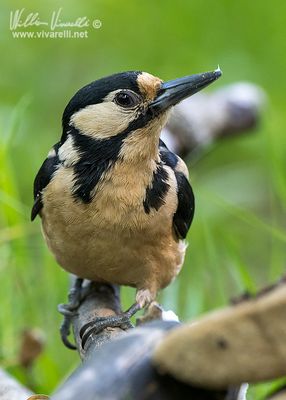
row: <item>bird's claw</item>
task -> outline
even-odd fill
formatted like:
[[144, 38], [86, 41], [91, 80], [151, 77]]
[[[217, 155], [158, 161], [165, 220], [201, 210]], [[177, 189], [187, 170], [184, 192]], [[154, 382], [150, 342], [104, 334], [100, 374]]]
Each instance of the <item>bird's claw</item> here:
[[59, 312], [66, 317], [72, 317], [76, 315], [77, 315], [77, 308], [79, 307], [75, 307], [71, 306], [68, 302], [68, 304], [59, 304], [58, 307], [57, 306]]
[[64, 317], [63, 321], [60, 327], [60, 332], [61, 338], [66, 347], [70, 349], [76, 349], [76, 346], [70, 342], [68, 338], [70, 334], [70, 329], [72, 317], [73, 317], [79, 313], [77, 311], [78, 305], [72, 304], [73, 303], [69, 303], [67, 304], [59, 304], [58, 306], [58, 310]]
[[74, 344], [70, 342], [68, 338], [70, 334], [71, 318], [70, 316], [64, 315], [64, 319], [60, 327], [60, 334], [62, 341], [67, 348], [74, 350], [78, 349], [77, 348]]
[[82, 347], [83, 349], [88, 338], [91, 334], [97, 334], [103, 330], [107, 328], [114, 328], [118, 327], [124, 330], [130, 329], [134, 327], [130, 321], [129, 316], [124, 313], [120, 315], [113, 316], [107, 317], [99, 317], [91, 321], [83, 326], [80, 331], [80, 335], [82, 342]]
[[70, 334], [70, 330], [71, 322], [72, 318], [78, 313], [77, 311], [80, 304], [82, 300], [83, 295], [82, 290], [82, 285], [83, 279], [77, 278], [75, 282], [73, 287], [69, 290], [68, 298], [69, 302], [66, 304], [58, 304], [58, 310], [64, 317], [63, 321], [60, 328], [60, 332], [61, 338], [66, 347], [70, 349], [76, 349], [76, 346], [70, 342], [68, 338]]

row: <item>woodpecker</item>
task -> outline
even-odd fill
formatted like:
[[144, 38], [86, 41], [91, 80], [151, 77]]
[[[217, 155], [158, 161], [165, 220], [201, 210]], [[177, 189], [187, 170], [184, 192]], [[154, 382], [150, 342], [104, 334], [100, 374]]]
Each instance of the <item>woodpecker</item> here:
[[[38, 214], [41, 218], [44, 240], [62, 268], [78, 277], [70, 303], [61, 309], [67, 316], [78, 304], [78, 295], [83, 279], [99, 282], [130, 286], [136, 288], [136, 301], [126, 312], [116, 317], [108, 317], [88, 324], [96, 330], [109, 326], [119, 326], [137, 311], [147, 306], [155, 299], [159, 290], [165, 288], [177, 275], [183, 264], [186, 247], [185, 239], [193, 219], [195, 204], [193, 192], [188, 179], [188, 170], [181, 158], [170, 151], [160, 138], [160, 134], [174, 105], [199, 91], [220, 77], [221, 73], [219, 68], [211, 72], [192, 75], [166, 82], [146, 72], [134, 71], [119, 73], [97, 80], [81, 88], [72, 98], [64, 110], [62, 121], [62, 135], [60, 141], [51, 148], [34, 181], [34, 203], [31, 215], [33, 221]], [[63, 328], [62, 337], [67, 347], [72, 347], [67, 338], [68, 330]]]

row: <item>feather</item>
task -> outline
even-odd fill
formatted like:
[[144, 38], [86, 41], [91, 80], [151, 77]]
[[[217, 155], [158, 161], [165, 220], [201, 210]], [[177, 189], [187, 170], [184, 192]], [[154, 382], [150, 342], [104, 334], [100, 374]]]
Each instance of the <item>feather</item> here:
[[57, 169], [59, 164], [58, 150], [60, 146], [60, 143], [56, 143], [53, 147], [52, 151], [50, 152], [51, 156], [48, 156], [42, 165], [36, 176], [34, 183], [34, 202], [31, 213], [31, 220], [33, 221], [39, 213], [43, 206], [42, 199], [42, 193], [43, 191], [49, 183], [52, 178], [54, 173]]
[[161, 160], [167, 165], [174, 171], [177, 183], [178, 206], [173, 218], [173, 226], [178, 238], [182, 239], [186, 238], [187, 233], [191, 225], [193, 219], [195, 208], [195, 200], [192, 188], [184, 172], [178, 169], [179, 163], [179, 159], [183, 164], [183, 161], [177, 156], [169, 150], [161, 139], [159, 147]]

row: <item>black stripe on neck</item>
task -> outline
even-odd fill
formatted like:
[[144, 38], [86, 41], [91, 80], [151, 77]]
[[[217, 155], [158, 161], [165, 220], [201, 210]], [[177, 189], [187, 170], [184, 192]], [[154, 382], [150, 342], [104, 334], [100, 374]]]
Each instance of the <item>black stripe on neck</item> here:
[[70, 134], [73, 138], [73, 142], [80, 155], [80, 159], [74, 166], [74, 172], [75, 176], [74, 189], [73, 193], [76, 198], [81, 200], [85, 203], [89, 203], [92, 199], [92, 195], [91, 193], [96, 187], [101, 178], [115, 163], [118, 160], [120, 151], [123, 144], [128, 135], [137, 130], [147, 125], [153, 117], [152, 114], [147, 112], [131, 122], [125, 130], [115, 136], [111, 136], [105, 139], [98, 139], [82, 134], [76, 128], [71, 128]]
[[161, 206], [165, 204], [165, 197], [170, 187], [170, 186], [167, 182], [168, 178], [168, 174], [161, 163], [159, 163], [156, 169], [153, 173], [153, 177], [152, 182], [150, 186], [146, 188], [146, 193], [145, 198], [143, 202], [145, 213], [149, 214], [153, 207], [157, 212]]
[[96, 187], [101, 178], [111, 167], [117, 161], [122, 144], [126, 134], [121, 134], [111, 137], [107, 140], [95, 139], [77, 132], [78, 133], [73, 133], [73, 137], [74, 143], [80, 154], [80, 160], [75, 164], [74, 169], [75, 178], [73, 195], [77, 198], [81, 200], [85, 203], [89, 203], [92, 199], [91, 193]]

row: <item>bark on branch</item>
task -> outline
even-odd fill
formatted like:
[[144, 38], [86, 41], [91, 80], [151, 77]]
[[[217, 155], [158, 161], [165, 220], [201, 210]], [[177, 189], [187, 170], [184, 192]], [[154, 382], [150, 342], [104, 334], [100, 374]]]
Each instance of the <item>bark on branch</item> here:
[[32, 393], [32, 392], [19, 383], [12, 377], [7, 373], [4, 371], [0, 369], [0, 399], [3, 400], [27, 400], [30, 395], [31, 397]]
[[[75, 372], [56, 392], [51, 399], [56, 400], [77, 400], [82, 397], [86, 400], [102, 399], [139, 399], [168, 399], [188, 398], [204, 400], [237, 400], [239, 388], [227, 388], [215, 390], [193, 387], [175, 379], [170, 375], [161, 373], [153, 366], [152, 357], [154, 350], [167, 336], [171, 330], [175, 330], [180, 326], [179, 322], [159, 320], [152, 322], [144, 323], [140, 326], [126, 332], [119, 329], [107, 329], [96, 335], [91, 334], [86, 343], [83, 351], [79, 332], [83, 325], [88, 322], [96, 316], [104, 316], [120, 312], [118, 289], [108, 285], [92, 284], [87, 297], [81, 306], [78, 315], [73, 318], [75, 338], [83, 363]], [[146, 319], [152, 319], [152, 315], [164, 317], [164, 312], [154, 305]]]
[[[239, 303], [217, 312], [207, 315], [194, 323], [186, 324], [161, 319], [132, 329], [126, 333], [117, 329], [107, 329], [98, 335], [91, 335], [88, 340], [86, 350], [82, 351], [79, 333], [80, 327], [93, 317], [94, 313], [99, 316], [106, 315], [111, 312], [120, 312], [118, 290], [105, 285], [93, 285], [86, 304], [82, 305], [78, 316], [74, 318], [75, 336], [84, 363], [53, 396], [52, 400], [77, 400], [82, 395], [86, 400], [99, 399], [175, 399], [179, 398], [204, 399], [244, 399], [239, 397], [240, 385], [244, 382], [260, 382], [286, 375], [286, 347], [285, 343], [286, 325], [285, 319], [286, 297], [286, 280], [281, 280], [278, 284], [264, 290], [255, 297], [246, 299]], [[159, 310], [159, 316], [164, 319], [164, 312]], [[158, 318], [158, 307], [156, 313]]]

